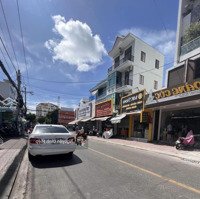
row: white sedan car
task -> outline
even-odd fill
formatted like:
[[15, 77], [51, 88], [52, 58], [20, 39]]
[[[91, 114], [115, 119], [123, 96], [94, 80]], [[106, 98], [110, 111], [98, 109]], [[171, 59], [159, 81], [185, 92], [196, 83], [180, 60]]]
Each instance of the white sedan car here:
[[75, 151], [76, 146], [74, 134], [69, 132], [64, 126], [60, 125], [53, 125], [45, 124], [43, 125], [36, 125], [29, 137], [28, 142], [28, 147], [29, 157], [40, 155], [49, 155], [64, 154], [68, 154], [72, 156], [74, 151]]

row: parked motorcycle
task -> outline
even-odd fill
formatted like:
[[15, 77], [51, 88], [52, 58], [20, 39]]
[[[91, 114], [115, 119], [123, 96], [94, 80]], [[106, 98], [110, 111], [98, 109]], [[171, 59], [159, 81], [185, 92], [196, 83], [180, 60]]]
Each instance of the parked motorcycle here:
[[179, 137], [177, 141], [175, 142], [175, 146], [177, 150], [182, 149], [189, 148], [193, 148], [195, 144], [194, 135], [192, 130], [190, 130], [186, 136], [187, 137]]

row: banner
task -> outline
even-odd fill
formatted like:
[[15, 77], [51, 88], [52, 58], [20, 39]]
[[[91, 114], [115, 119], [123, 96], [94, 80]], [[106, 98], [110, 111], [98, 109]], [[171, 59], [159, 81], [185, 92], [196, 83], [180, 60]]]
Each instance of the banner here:
[[144, 92], [145, 90], [132, 94], [128, 95], [129, 96], [122, 97], [121, 102], [121, 113], [128, 113], [138, 111], [142, 111], [144, 108], [144, 102], [145, 92]]
[[96, 104], [95, 109], [95, 117], [111, 116], [113, 114], [112, 101], [113, 100], [107, 100], [107, 101]]

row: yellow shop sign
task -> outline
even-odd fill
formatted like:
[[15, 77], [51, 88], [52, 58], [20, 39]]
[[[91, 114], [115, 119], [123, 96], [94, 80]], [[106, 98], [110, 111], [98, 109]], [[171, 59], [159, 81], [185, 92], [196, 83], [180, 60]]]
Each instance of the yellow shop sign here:
[[197, 90], [200, 90], [200, 81], [196, 81], [194, 82], [189, 84], [189, 83], [184, 84], [186, 85], [180, 85], [182, 86], [175, 87], [168, 89], [161, 90], [154, 93], [154, 96], [156, 100], [172, 96], [174, 96], [185, 93]]

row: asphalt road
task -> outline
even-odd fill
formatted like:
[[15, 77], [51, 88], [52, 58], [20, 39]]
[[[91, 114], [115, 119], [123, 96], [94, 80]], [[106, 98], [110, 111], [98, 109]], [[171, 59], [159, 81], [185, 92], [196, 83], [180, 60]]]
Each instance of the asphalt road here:
[[159, 154], [122, 146], [96, 141], [89, 141], [89, 149], [76, 150], [74, 156], [71, 160], [65, 156], [42, 157], [30, 163], [28, 181], [27, 194], [27, 198], [40, 199], [44, 199], [53, 198], [58, 199], [62, 198], [69, 199], [85, 198], [90, 199], [102, 199], [106, 198], [131, 199], [157, 199], [165, 199], [177, 198], [181, 199], [190, 198], [200, 199], [200, 167], [196, 165], [171, 157]]

